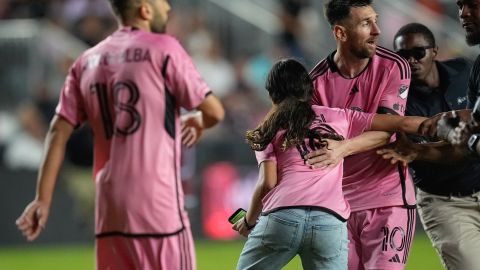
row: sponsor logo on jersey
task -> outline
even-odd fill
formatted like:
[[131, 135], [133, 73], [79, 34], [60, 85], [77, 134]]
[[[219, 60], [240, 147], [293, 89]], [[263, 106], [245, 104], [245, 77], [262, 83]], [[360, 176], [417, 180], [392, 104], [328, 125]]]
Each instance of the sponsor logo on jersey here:
[[399, 97], [402, 99], [407, 99], [409, 86], [407, 85], [403, 85], [403, 83], [400, 87], [399, 92]]
[[401, 263], [400, 259], [398, 255], [399, 254], [395, 254], [392, 258], [388, 260], [390, 262]]

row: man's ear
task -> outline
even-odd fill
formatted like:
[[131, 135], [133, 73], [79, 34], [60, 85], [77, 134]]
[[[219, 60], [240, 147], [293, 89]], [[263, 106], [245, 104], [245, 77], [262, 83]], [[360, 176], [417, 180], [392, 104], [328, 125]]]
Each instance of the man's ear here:
[[438, 54], [438, 52], [439, 48], [436, 44], [434, 48], [432, 48], [432, 51], [435, 58]]
[[342, 41], [346, 41], [347, 39], [346, 28], [343, 26], [339, 25], [335, 25], [333, 28], [333, 32], [336, 39]]
[[138, 9], [138, 12], [141, 19], [146, 20], [151, 20], [153, 17], [153, 13], [152, 6], [147, 2], [149, 1], [142, 1]]

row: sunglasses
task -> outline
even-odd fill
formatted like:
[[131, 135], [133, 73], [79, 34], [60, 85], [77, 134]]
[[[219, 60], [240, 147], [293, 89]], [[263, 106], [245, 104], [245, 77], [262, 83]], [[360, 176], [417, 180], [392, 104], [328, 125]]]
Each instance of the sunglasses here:
[[430, 45], [428, 46], [424, 46], [414, 47], [411, 49], [405, 50], [407, 49], [402, 49], [397, 51], [397, 54], [408, 60], [411, 56], [412, 57], [417, 61], [423, 59], [426, 55], [426, 50], [429, 49], [436, 47], [434, 45]]

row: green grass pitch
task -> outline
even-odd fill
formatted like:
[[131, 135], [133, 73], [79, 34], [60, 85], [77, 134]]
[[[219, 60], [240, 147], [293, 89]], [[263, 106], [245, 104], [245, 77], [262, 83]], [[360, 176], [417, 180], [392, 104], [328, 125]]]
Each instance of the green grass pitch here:
[[[28, 270], [33, 269], [63, 270], [67, 269], [72, 270], [83, 270], [94, 269], [94, 254], [93, 247], [89, 246], [28, 246], [26, 243], [24, 246], [12, 248], [0, 248], [0, 269]], [[235, 269], [236, 261], [243, 246], [243, 241], [234, 241], [222, 242], [199, 240], [196, 246], [198, 270], [226, 270]], [[439, 260], [429, 241], [425, 235], [419, 233], [414, 241], [407, 266], [407, 270], [441, 270], [442, 268]], [[285, 269], [289, 270], [302, 269], [299, 258], [297, 256]]]

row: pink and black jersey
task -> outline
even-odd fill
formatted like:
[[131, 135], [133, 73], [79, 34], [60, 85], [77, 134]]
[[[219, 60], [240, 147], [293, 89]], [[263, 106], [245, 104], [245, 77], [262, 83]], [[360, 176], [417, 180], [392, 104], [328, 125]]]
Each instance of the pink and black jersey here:
[[[276, 162], [278, 183], [263, 199], [263, 213], [267, 213], [284, 207], [307, 206], [317, 207], [333, 214], [345, 221], [350, 216], [350, 208], [343, 195], [342, 188], [343, 162], [333, 168], [324, 170], [318, 169], [313, 170], [304, 164], [304, 156], [310, 151], [315, 150], [319, 147], [312, 138], [306, 139], [304, 143], [295, 147], [291, 147], [283, 151], [281, 147], [283, 140], [284, 131], [279, 131], [264, 151], [257, 151], [256, 155], [258, 163], [268, 160]], [[354, 137], [369, 129], [374, 115], [350, 110], [317, 106], [312, 106], [317, 116], [310, 130], [315, 130], [323, 134], [332, 134], [339, 135], [346, 139]]]
[[209, 92], [209, 88], [201, 78], [190, 58], [176, 39], [168, 35], [151, 33], [129, 27], [123, 27], [96, 46], [82, 54], [73, 65], [66, 80], [56, 112], [75, 126], [88, 122], [93, 130], [94, 138], [94, 178], [96, 186], [96, 236], [115, 235], [170, 235], [178, 232], [188, 225], [188, 221], [184, 216], [183, 194], [179, 175], [180, 163], [180, 135], [179, 108], [193, 109], [201, 103]]
[[[333, 60], [334, 52], [321, 62], [311, 71], [310, 75], [314, 82], [315, 91], [313, 100], [313, 104], [339, 108], [346, 108], [363, 112], [374, 113], [386, 113], [404, 115], [410, 81], [410, 67], [405, 60], [393, 52], [378, 46], [376, 52], [364, 70], [354, 78], [343, 77], [338, 70]], [[373, 150], [367, 152], [347, 157], [344, 164], [343, 191], [353, 211], [396, 205], [415, 205], [414, 189], [406, 168], [390, 164], [390, 160], [385, 160]]]
[[[313, 104], [331, 107], [344, 108], [371, 113], [386, 113], [404, 115], [410, 80], [410, 67], [404, 59], [392, 52], [382, 47], [377, 47], [376, 52], [364, 70], [357, 76], [353, 78], [343, 77], [338, 70], [333, 59], [335, 52], [319, 63], [310, 73], [315, 89]], [[350, 204], [353, 211], [397, 205], [404, 205], [411, 206], [415, 204], [415, 198], [413, 184], [408, 175], [407, 169], [396, 165], [391, 165], [389, 160], [385, 160], [373, 150], [345, 158], [344, 167], [343, 189], [346, 198]]]

